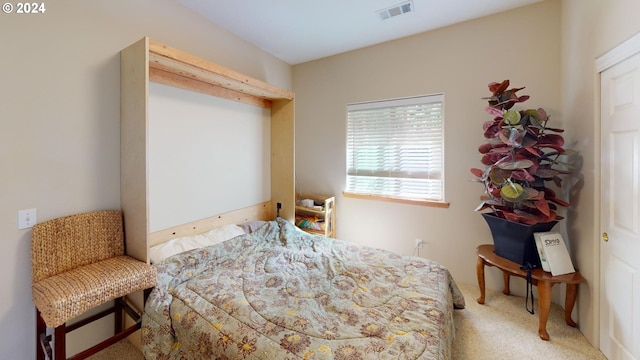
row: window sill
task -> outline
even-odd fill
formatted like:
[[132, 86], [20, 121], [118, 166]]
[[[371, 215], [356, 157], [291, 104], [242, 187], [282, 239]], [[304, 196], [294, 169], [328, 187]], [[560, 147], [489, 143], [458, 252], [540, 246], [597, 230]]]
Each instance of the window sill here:
[[448, 202], [443, 202], [428, 200], [412, 199], [398, 198], [390, 196], [352, 193], [348, 192], [343, 192], [343, 196], [353, 198], [354, 198], [383, 201], [399, 203], [431, 207], [446, 208], [450, 207]]

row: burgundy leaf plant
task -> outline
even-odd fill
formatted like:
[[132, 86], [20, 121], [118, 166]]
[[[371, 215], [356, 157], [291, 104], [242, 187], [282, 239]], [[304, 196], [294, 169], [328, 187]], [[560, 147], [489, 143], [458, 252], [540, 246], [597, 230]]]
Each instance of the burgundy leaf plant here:
[[508, 79], [500, 83], [492, 82], [488, 86], [493, 96], [482, 98], [488, 100], [487, 113], [493, 116], [493, 120], [485, 122], [483, 126], [484, 136], [489, 141], [477, 148], [482, 155], [481, 163], [485, 165], [486, 169], [472, 168], [471, 172], [485, 188], [485, 194], [481, 197], [482, 203], [474, 210], [479, 211], [490, 209], [494, 215], [511, 221], [530, 225], [563, 219], [556, 211], [558, 206], [568, 206], [568, 203], [558, 198], [555, 192], [546, 185], [550, 181], [559, 189], [562, 184], [561, 175], [572, 172], [571, 164], [560, 161], [562, 155], [571, 151], [564, 149], [563, 129], [547, 127], [549, 117], [543, 108], [519, 110], [514, 109], [515, 104], [524, 102], [529, 99], [528, 95], [518, 96], [517, 92], [525, 88], [508, 88], [510, 83]]

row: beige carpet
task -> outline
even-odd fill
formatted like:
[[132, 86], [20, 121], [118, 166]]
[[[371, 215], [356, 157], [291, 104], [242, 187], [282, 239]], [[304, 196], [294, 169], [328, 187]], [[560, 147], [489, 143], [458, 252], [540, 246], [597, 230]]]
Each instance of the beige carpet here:
[[132, 343], [125, 339], [94, 355], [87, 358], [89, 360], [145, 360], [143, 354]]
[[[567, 326], [564, 320], [564, 311], [558, 305], [552, 304], [547, 329], [551, 339], [547, 342], [538, 338], [538, 316], [529, 314], [525, 309], [525, 299], [517, 296], [507, 296], [498, 291], [487, 290], [485, 305], [481, 305], [476, 302], [479, 292], [477, 285], [458, 284], [466, 298], [466, 309], [455, 311], [456, 338], [453, 345], [452, 360], [500, 360], [504, 359], [531, 360], [559, 360], [606, 359], [601, 352], [591, 346], [578, 329]], [[130, 360], [145, 360], [138, 349], [126, 340], [125, 340], [89, 358], [93, 360], [111, 360], [115, 359]]]
[[465, 296], [466, 309], [456, 311], [454, 315], [456, 330], [456, 338], [453, 345], [453, 359], [494, 360], [507, 359], [530, 360], [539, 359], [551, 360], [594, 359], [606, 359], [602, 353], [593, 347], [577, 329], [567, 326], [564, 320], [564, 311], [560, 306], [552, 304], [547, 325], [550, 341], [544, 341], [539, 338], [538, 330], [537, 298], [535, 305], [536, 315], [531, 315], [526, 311], [524, 297], [503, 295], [501, 291], [487, 290], [484, 305], [478, 304], [476, 300], [480, 295], [477, 285], [458, 284]]

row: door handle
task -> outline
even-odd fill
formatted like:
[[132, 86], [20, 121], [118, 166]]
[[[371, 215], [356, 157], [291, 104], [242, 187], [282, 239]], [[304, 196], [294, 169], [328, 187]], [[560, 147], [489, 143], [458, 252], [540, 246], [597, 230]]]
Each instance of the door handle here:
[[602, 237], [602, 238], [604, 242], [608, 242], [609, 240], [607, 232], [603, 232]]

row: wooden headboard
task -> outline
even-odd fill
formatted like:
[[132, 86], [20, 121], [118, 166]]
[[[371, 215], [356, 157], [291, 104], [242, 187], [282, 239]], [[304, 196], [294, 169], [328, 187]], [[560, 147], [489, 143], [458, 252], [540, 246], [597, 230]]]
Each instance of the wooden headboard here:
[[202, 219], [151, 233], [148, 246], [152, 246], [163, 243], [174, 238], [197, 235], [208, 231], [214, 228], [229, 224], [240, 224], [248, 221], [259, 220], [273, 220], [274, 216], [271, 212], [271, 201], [267, 201], [262, 203]]
[[[148, 251], [149, 246], [188, 233], [205, 231], [216, 224], [222, 225], [228, 221], [237, 223], [239, 219], [258, 219], [275, 215], [277, 203], [281, 204], [280, 217], [293, 221], [295, 209], [294, 166], [294, 94], [290, 92], [157, 42], [146, 37], [121, 51], [121, 204], [124, 216], [127, 254], [140, 260], [149, 262]], [[224, 214], [213, 214], [209, 218], [151, 233], [149, 223], [149, 183], [148, 124], [149, 120], [148, 105], [149, 81], [266, 108], [271, 109], [271, 156], [270, 201], [247, 208], [235, 210]]]

